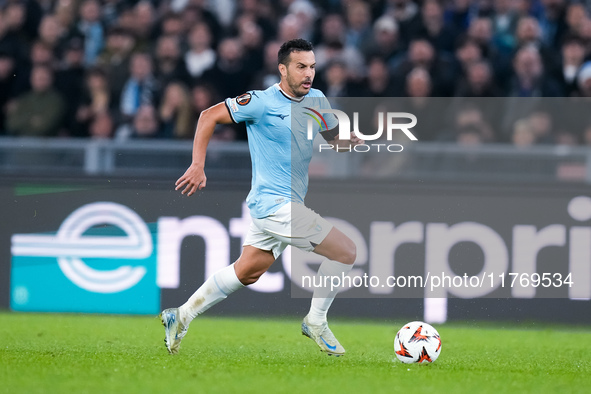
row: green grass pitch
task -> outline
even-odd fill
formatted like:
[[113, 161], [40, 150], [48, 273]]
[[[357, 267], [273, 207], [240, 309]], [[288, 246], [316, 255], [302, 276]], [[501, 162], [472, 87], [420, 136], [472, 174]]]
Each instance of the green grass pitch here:
[[334, 320], [330, 326], [348, 351], [343, 358], [330, 357], [318, 351], [316, 345], [299, 333], [300, 321], [295, 319], [249, 319], [201, 317], [193, 322], [177, 356], [168, 355], [163, 345], [164, 331], [157, 317], [142, 317], [4, 313], [0, 313], [0, 393], [158, 393], [163, 392], [186, 393], [421, 393], [588, 393], [591, 381], [591, 329], [587, 327], [570, 328], [561, 326], [530, 325], [515, 327], [477, 323], [435, 325], [443, 341], [442, 354], [432, 365], [404, 365], [395, 359], [392, 343], [397, 330], [404, 322], [375, 323]]

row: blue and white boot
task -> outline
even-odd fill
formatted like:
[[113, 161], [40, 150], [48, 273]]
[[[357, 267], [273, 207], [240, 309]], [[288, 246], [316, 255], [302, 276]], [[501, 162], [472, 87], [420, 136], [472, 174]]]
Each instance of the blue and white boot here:
[[308, 316], [306, 316], [303, 320], [301, 327], [302, 331], [302, 334], [315, 341], [320, 348], [321, 351], [326, 353], [329, 355], [340, 356], [345, 354], [345, 350], [335, 337], [329, 328], [327, 322], [325, 322], [320, 325], [313, 325], [309, 323]]
[[187, 332], [188, 326], [186, 327], [180, 322], [179, 309], [177, 308], [171, 308], [161, 311], [160, 318], [165, 329], [165, 344], [167, 349], [170, 354], [176, 354], [178, 353], [181, 341]]

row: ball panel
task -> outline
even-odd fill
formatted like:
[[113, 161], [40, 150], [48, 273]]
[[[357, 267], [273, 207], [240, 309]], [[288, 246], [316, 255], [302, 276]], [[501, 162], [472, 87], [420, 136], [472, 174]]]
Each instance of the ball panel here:
[[395, 342], [395, 353], [398, 359], [404, 363], [412, 363], [416, 361], [414, 357], [410, 354], [408, 350], [400, 340], [399, 340]]

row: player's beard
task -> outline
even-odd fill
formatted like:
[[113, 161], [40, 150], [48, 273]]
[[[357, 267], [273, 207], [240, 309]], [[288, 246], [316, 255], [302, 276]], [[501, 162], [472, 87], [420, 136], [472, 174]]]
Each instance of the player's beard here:
[[296, 81], [291, 77], [289, 73], [287, 75], [287, 81], [288, 85], [293, 93], [294, 93], [296, 97], [302, 97], [308, 94], [308, 93], [310, 89], [308, 87], [308, 89], [304, 88], [302, 84], [306, 82], [309, 82], [311, 89], [312, 81], [313, 83], [313, 78], [304, 79], [300, 81]]

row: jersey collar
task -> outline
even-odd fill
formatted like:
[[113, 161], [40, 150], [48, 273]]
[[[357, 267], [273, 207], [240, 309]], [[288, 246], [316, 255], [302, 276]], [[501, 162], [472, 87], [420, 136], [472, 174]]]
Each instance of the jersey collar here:
[[293, 97], [289, 95], [284, 91], [281, 88], [278, 82], [274, 85], [277, 86], [277, 87], [282, 94], [284, 96], [291, 101], [297, 102], [301, 102], [305, 97], [306, 96], [303, 96], [299, 98]]

